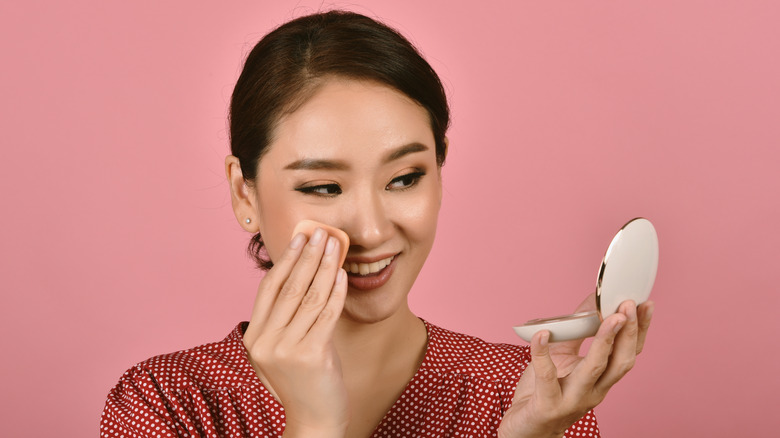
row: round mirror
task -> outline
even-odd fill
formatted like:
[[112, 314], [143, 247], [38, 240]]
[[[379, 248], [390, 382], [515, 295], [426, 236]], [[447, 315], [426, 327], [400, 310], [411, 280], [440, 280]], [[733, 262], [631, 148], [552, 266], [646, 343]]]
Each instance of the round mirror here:
[[656, 277], [659, 253], [657, 235], [655, 229], [649, 220], [642, 218], [637, 218], [627, 223], [617, 234], [613, 239], [602, 262], [598, 277], [596, 293], [596, 303], [602, 319], [616, 313], [621, 302], [631, 299], [640, 304], [648, 299]]
[[633, 300], [637, 305], [644, 302], [648, 299], [656, 277], [659, 255], [657, 234], [651, 222], [643, 218], [637, 218], [630, 221], [620, 229], [611, 242], [603, 259], [598, 274], [596, 293], [597, 311], [585, 312], [551, 318], [534, 319], [521, 326], [514, 327], [515, 332], [522, 338], [529, 342], [535, 333], [542, 330], [548, 330], [551, 334], [550, 341], [555, 342], [585, 338], [595, 335], [601, 322], [605, 318], [615, 313], [622, 301]]

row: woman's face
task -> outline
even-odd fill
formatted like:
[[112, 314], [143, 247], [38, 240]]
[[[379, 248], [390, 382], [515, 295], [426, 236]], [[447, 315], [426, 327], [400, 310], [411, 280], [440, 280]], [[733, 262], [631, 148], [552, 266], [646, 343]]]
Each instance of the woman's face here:
[[272, 261], [278, 258], [289, 243], [294, 226], [302, 219], [312, 219], [342, 229], [350, 236], [350, 246], [345, 264], [349, 282], [349, 293], [342, 316], [359, 322], [383, 321], [407, 306], [407, 295], [432, 247], [442, 195], [440, 169], [437, 165], [434, 140], [427, 111], [403, 94], [389, 87], [373, 82], [333, 78], [324, 83], [313, 96], [294, 112], [282, 118], [275, 131], [274, 139], [260, 162], [253, 192], [258, 226]]

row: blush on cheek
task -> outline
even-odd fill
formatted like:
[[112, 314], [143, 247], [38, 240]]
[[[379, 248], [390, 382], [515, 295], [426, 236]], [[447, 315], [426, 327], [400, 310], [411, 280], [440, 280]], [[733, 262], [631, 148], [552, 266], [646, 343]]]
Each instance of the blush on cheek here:
[[429, 235], [436, 230], [438, 215], [441, 206], [438, 194], [434, 187], [430, 187], [425, 192], [421, 192], [421, 196], [410, 202], [399, 203], [394, 207], [404, 216], [404, 222], [410, 225], [410, 229], [414, 230], [421, 235]]

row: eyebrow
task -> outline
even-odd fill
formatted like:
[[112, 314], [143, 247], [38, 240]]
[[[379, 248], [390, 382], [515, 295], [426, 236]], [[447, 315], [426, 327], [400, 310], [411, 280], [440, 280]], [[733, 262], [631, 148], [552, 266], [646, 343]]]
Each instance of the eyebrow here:
[[289, 164], [283, 169], [294, 170], [346, 170], [350, 167], [345, 162], [341, 161], [318, 159], [300, 159]]
[[[284, 167], [284, 169], [291, 170], [348, 170], [349, 166], [346, 162], [338, 160], [314, 159], [301, 159], [293, 162]], [[414, 142], [399, 147], [389, 153], [383, 160], [384, 164], [391, 162], [412, 153], [427, 151], [429, 148], [425, 144]]]
[[413, 153], [426, 151], [429, 149], [425, 144], [414, 142], [400, 147], [396, 149], [387, 155], [383, 162], [386, 163], [399, 159], [404, 156]]

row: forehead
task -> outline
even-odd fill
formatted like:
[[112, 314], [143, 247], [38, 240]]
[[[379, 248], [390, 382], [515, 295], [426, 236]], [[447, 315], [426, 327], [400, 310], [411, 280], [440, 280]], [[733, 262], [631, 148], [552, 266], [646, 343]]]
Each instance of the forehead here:
[[374, 82], [333, 78], [321, 84], [311, 97], [293, 112], [282, 117], [276, 127], [273, 139], [265, 159], [285, 159], [290, 160], [315, 157], [328, 158], [333, 157], [370, 159], [398, 146], [415, 142], [427, 145], [432, 152], [436, 149], [428, 113], [424, 108], [407, 96], [388, 86]]

